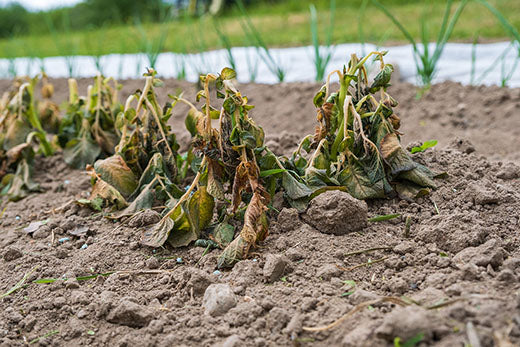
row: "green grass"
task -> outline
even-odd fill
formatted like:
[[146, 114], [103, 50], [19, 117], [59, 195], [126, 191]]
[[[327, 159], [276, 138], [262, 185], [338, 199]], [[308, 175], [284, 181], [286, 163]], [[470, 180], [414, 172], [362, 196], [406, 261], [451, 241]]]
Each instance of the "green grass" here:
[[[118, 26], [100, 29], [60, 33], [59, 45], [55, 43], [56, 35], [47, 34], [18, 37], [8, 40], [0, 40], [0, 51], [3, 57], [32, 56], [60, 56], [76, 54], [84, 55], [118, 53], [135, 53], [142, 50], [138, 33], [126, 26]], [[288, 0], [284, 2], [277, 2], [273, 5], [260, 4], [248, 8], [251, 20], [268, 47], [281, 47], [311, 45], [311, 38], [309, 32], [310, 24], [309, 1]], [[162, 50], [181, 53], [199, 51], [198, 43], [185, 39], [190, 37], [194, 26], [199, 26], [209, 49], [223, 48], [212, 21], [203, 18], [198, 20], [174, 20], [168, 23], [142, 24], [151, 40], [158, 39], [167, 31], [169, 35]], [[470, 1], [464, 10], [449, 40], [472, 42], [474, 33], [478, 31], [481, 40], [500, 40], [509, 39], [510, 34], [501, 24], [492, 13], [479, 3]], [[359, 31], [359, 12], [362, 0], [349, 0], [336, 1], [336, 24], [332, 37], [332, 43], [360, 42]], [[405, 37], [381, 11], [377, 10], [372, 4], [368, 4], [363, 17], [363, 40], [367, 42], [380, 42], [381, 38], [386, 35], [385, 44], [402, 43], [406, 42]], [[421, 25], [419, 19], [424, 10], [424, 1], [408, 1], [386, 0], [383, 4], [401, 21], [407, 23], [407, 30], [418, 41], [421, 37]], [[222, 30], [227, 33], [230, 46], [243, 46], [248, 44], [242, 29], [240, 10], [234, 9], [219, 19]], [[520, 0], [493, 0], [489, 2], [498, 9], [515, 28], [520, 27]], [[432, 27], [441, 27], [445, 1], [430, 1], [428, 6], [429, 22]], [[323, 23], [327, 23], [330, 17], [329, 0], [318, 0], [313, 3], [317, 6], [318, 20]], [[326, 37], [326, 26], [322, 26], [318, 29], [320, 37]], [[93, 53], [93, 42], [103, 42], [102, 46]], [[460, 2], [454, 1], [453, 12]]]

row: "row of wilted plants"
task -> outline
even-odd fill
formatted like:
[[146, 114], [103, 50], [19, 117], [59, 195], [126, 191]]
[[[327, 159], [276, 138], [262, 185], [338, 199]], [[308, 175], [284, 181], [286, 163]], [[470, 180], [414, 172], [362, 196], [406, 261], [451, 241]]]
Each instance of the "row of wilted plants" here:
[[[250, 114], [253, 107], [235, 85], [235, 70], [224, 68], [219, 75], [209, 74], [200, 77], [202, 87], [194, 103], [173, 94], [165, 105], [159, 104], [156, 90], [161, 84], [154, 70], [147, 71], [143, 89], [130, 96], [123, 105], [118, 102], [116, 81], [97, 76], [85, 97], [79, 96], [76, 81], [69, 80], [70, 96], [62, 111], [51, 101], [52, 87], [43, 76], [42, 101], [35, 100], [34, 93], [38, 80], [16, 81], [12, 91], [5, 94], [1, 105], [3, 194], [14, 201], [40, 189], [31, 179], [35, 152], [48, 155], [62, 150], [65, 162], [76, 169], [86, 169], [91, 178], [92, 190], [88, 199], [80, 199], [78, 203], [103, 212], [110, 218], [132, 217], [149, 209], [160, 211], [162, 220], [142, 232], [142, 244], [157, 248], [167, 244], [173, 247], [185, 246], [193, 242], [206, 247], [224, 248], [217, 265], [225, 268], [246, 257], [251, 248], [268, 236], [269, 220], [278, 213], [270, 203], [277, 192], [283, 194], [285, 203], [302, 211], [312, 198], [328, 190], [342, 190], [359, 199], [383, 198], [398, 195], [402, 198], [411, 199], [428, 193], [428, 189], [435, 188], [434, 175], [429, 169], [415, 162], [400, 145], [399, 134], [400, 119], [393, 110], [397, 103], [387, 92], [393, 69], [392, 65], [383, 63], [383, 52], [373, 52], [360, 59], [354, 54], [347, 65], [329, 75], [326, 83], [317, 93], [313, 101], [316, 107], [317, 126], [314, 134], [303, 137], [296, 151], [289, 156], [277, 157], [264, 143], [264, 131], [255, 123]], [[168, 122], [179, 102], [190, 106], [184, 122], [192, 137], [189, 149], [181, 154], [175, 135], [181, 129], [172, 129]], [[373, 59], [379, 67], [379, 73], [370, 80], [365, 65]], [[334, 90], [329, 80], [337, 77], [340, 89]]]

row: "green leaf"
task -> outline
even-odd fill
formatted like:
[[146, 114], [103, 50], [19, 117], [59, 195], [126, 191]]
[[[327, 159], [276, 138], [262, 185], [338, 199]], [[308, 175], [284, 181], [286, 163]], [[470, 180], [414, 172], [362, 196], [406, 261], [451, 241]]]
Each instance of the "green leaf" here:
[[118, 190], [108, 183], [101, 179], [97, 179], [93, 187], [90, 198], [91, 202], [95, 199], [98, 198], [102, 199], [106, 204], [108, 206], [113, 206], [117, 209], [121, 209], [127, 207], [128, 205], [125, 199]]
[[226, 222], [219, 223], [212, 233], [214, 239], [220, 246], [225, 248], [230, 243], [232, 242], [234, 236], [235, 228], [235, 227], [231, 225]]
[[314, 190], [309, 187], [304, 183], [297, 180], [292, 174], [288, 172], [284, 172], [282, 176], [282, 185], [288, 197], [293, 200], [298, 200], [298, 199], [310, 196]]
[[417, 165], [411, 158], [407, 152], [402, 148], [398, 138], [395, 133], [388, 133], [381, 141], [380, 148], [381, 154], [386, 163], [390, 166], [390, 173], [395, 176], [401, 172], [408, 171], [414, 169]]
[[137, 179], [135, 175], [125, 162], [121, 156], [116, 154], [105, 159], [96, 161], [94, 165], [95, 172], [105, 181], [117, 189], [121, 193], [123, 197], [127, 198], [134, 192], [138, 185]]
[[220, 77], [224, 80], [232, 80], [236, 78], [236, 71], [230, 68], [226, 67], [224, 68], [223, 68], [220, 74]]
[[85, 169], [86, 165], [94, 163], [94, 162], [101, 153], [101, 149], [99, 145], [91, 139], [90, 135], [85, 135], [80, 138], [75, 138], [69, 141], [66, 145], [63, 151], [64, 160], [67, 164], [76, 169]]
[[326, 90], [325, 85], [321, 87], [321, 88], [316, 94], [313, 99], [313, 101], [314, 105], [318, 108], [322, 106], [323, 105], [326, 92]]
[[431, 148], [437, 145], [438, 141], [436, 140], [425, 141], [421, 146], [416, 146], [411, 149], [411, 152], [412, 154], [420, 152], [424, 152], [426, 149]]
[[404, 179], [408, 181], [412, 182], [422, 187], [436, 188], [435, 182], [433, 181], [434, 175], [428, 168], [420, 164], [416, 164], [416, 167], [411, 170], [402, 172], [396, 177], [399, 179]]
[[364, 166], [356, 159], [352, 158], [346, 168], [342, 170], [338, 178], [341, 184], [342, 185], [347, 187], [347, 191], [354, 197], [360, 200], [385, 197], [385, 184], [384, 177], [375, 181], [371, 179]]
[[262, 178], [266, 177], [280, 173], [284, 172], [288, 172], [287, 171], [286, 169], [271, 169], [269, 170], [265, 170], [260, 172], [259, 176]]

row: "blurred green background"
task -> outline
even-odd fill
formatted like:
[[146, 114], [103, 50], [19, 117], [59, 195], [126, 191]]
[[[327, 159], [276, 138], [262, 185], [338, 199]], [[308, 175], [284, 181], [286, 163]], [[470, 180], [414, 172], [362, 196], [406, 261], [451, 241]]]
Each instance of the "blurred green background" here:
[[[148, 0], [144, 1], [124, 0], [86, 0], [72, 7], [35, 12], [29, 11], [17, 4], [12, 4], [0, 9], [0, 54], [4, 59], [23, 56], [38, 57], [73, 55], [100, 55], [112, 53], [134, 53], [143, 51], [143, 37], [152, 42], [164, 37], [160, 50], [183, 53], [196, 52], [224, 47], [215, 29], [215, 21], [232, 46], [247, 46], [252, 44], [243, 32], [243, 15], [238, 9], [234, 0], [221, 0], [212, 5], [210, 0], [203, 1], [183, 0]], [[320, 37], [324, 37], [330, 17], [329, 0], [250, 0], [244, 2], [252, 21], [268, 47], [285, 47], [311, 44], [309, 4], [314, 4], [317, 8]], [[337, 0], [332, 43], [358, 42], [362, 41], [389, 45], [407, 42], [402, 34], [382, 12], [369, 3], [362, 17], [360, 9], [363, 0]], [[493, 15], [477, 2], [471, 0], [464, 10], [451, 36], [449, 41], [480, 42], [509, 40], [508, 34]], [[435, 32], [441, 24], [446, 1], [440, 0], [423, 1], [401, 0], [383, 0], [384, 5], [404, 24], [413, 36], [419, 38], [422, 23], [418, 18], [427, 11], [428, 15], [428, 27]], [[517, 29], [520, 25], [520, 0], [489, 0], [509, 21]], [[454, 1], [452, 12], [459, 2]]]

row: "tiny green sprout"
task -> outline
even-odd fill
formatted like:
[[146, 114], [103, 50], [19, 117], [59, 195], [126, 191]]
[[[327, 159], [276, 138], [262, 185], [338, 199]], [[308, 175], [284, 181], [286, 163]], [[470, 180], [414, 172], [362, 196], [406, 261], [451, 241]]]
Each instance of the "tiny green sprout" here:
[[448, 254], [444, 252], [440, 252], [439, 255], [441, 257], [448, 257]]
[[92, 336], [96, 334], [95, 333], [93, 330], [89, 330], [88, 329], [87, 334]]
[[284, 276], [279, 279], [281, 280], [279, 281], [286, 282], [288, 281], [287, 276]]
[[415, 346], [424, 339], [424, 333], [418, 333], [418, 334], [403, 342], [401, 342], [401, 338], [397, 336], [394, 340], [394, 347], [413, 347]]
[[420, 146], [416, 146], [411, 149], [411, 152], [412, 154], [420, 152], [424, 152], [426, 149], [431, 148], [437, 145], [438, 141], [436, 140], [430, 140], [425, 142]]
[[370, 311], [374, 311], [376, 309], [371, 305], [370, 305], [366, 308]]

